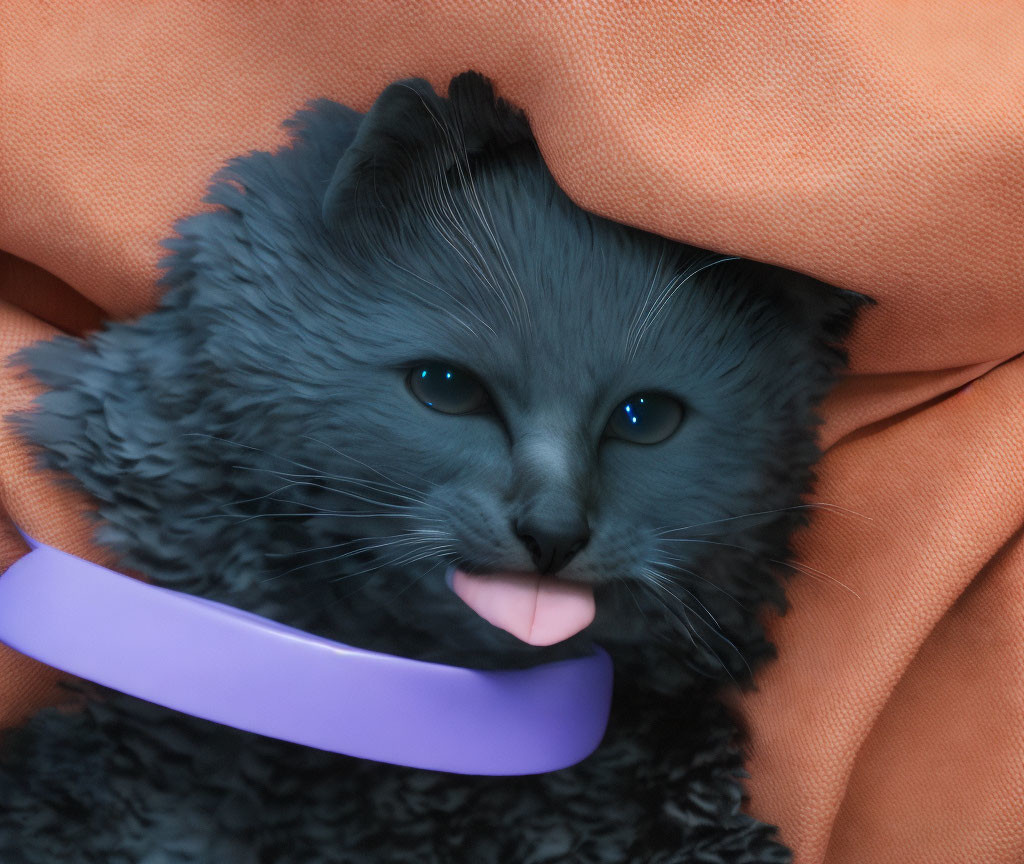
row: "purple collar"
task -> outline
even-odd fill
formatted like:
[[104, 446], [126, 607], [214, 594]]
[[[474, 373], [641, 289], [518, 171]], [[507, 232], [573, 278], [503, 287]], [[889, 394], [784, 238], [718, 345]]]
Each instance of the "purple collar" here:
[[479, 671], [371, 652], [321, 638], [230, 606], [145, 583], [45, 545], [22, 533], [32, 550], [0, 576], [0, 640], [16, 650], [69, 673], [168, 708], [233, 727], [332, 752], [413, 767], [476, 775], [523, 775], [556, 770], [577, 763], [596, 749], [606, 729], [612, 690], [612, 664], [599, 646], [589, 657], [546, 664], [523, 670]]

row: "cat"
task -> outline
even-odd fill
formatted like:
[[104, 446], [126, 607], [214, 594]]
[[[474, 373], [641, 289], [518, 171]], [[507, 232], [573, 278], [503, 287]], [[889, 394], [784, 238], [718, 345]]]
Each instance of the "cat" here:
[[[845, 367], [842, 341], [867, 298], [771, 265], [707, 252], [587, 213], [561, 190], [546, 167], [522, 111], [497, 98], [485, 77], [464, 72], [441, 98], [423, 79], [402, 80], [386, 88], [366, 114], [320, 99], [288, 121], [290, 146], [235, 159], [215, 177], [206, 201], [215, 207], [180, 222], [165, 259], [164, 294], [154, 312], [80, 339], [64, 336], [26, 348], [13, 359], [49, 388], [29, 411], [7, 418], [39, 451], [40, 465], [66, 474], [98, 501], [96, 539], [159, 584], [210, 597], [349, 644], [432, 661], [488, 668], [525, 666], [587, 653], [595, 640], [612, 654], [618, 674], [608, 734], [596, 753], [571, 769], [530, 777], [479, 778], [416, 770], [338, 756], [207, 723], [96, 686], [78, 685], [92, 697], [78, 713], [45, 710], [5, 741], [0, 772], [0, 859], [4, 862], [319, 864], [323, 862], [785, 862], [790, 858], [775, 829], [742, 813], [742, 730], [717, 697], [722, 686], [748, 685], [753, 668], [773, 655], [758, 618], [765, 606], [785, 607], [782, 579], [792, 531], [807, 521], [820, 403]], [[592, 612], [534, 645], [483, 618], [454, 579], [488, 590], [524, 572], [593, 600]]]

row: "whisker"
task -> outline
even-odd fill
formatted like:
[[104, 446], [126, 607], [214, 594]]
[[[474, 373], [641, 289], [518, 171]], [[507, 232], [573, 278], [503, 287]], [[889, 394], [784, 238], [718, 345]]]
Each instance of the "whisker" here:
[[858, 599], [862, 596], [849, 586], [842, 582], [837, 578], [804, 564], [798, 562], [794, 563], [776, 560], [772, 559], [771, 563], [791, 568], [797, 572], [815, 579], [822, 582], [831, 582], [844, 589]]
[[698, 647], [692, 631], [692, 626], [688, 620], [681, 619], [675, 612], [665, 601], [665, 600], [653, 592], [655, 588], [660, 587], [655, 583], [646, 579], [639, 584], [651, 592], [651, 596], [671, 615], [679, 622], [684, 624], [684, 630], [691, 642], [694, 648]]
[[[416, 490], [403, 484], [399, 483], [378, 469], [347, 454], [343, 453], [333, 446], [314, 437], [307, 435], [303, 435], [302, 437], [326, 447], [338, 455], [351, 460], [367, 468], [382, 477], [389, 482], [414, 494], [418, 494]], [[438, 485], [426, 479], [427, 483], [433, 486]]]
[[[661, 581], [650, 581], [641, 584], [653, 585], [664, 591], [674, 598], [684, 609], [691, 612], [708, 627], [711, 632], [731, 647], [751, 675], [752, 671], [746, 659], [733, 642], [725, 636], [717, 626], [712, 626], [687, 604], [673, 592]], [[735, 681], [734, 677], [728, 667], [715, 651], [692, 626], [683, 611], [684, 620], [696, 636], [715, 657], [726, 672]], [[661, 575], [645, 567], [644, 572], [656, 576]]]
[[[390, 487], [378, 481], [367, 480], [340, 475], [312, 474], [301, 474], [293, 472], [281, 472], [270, 469], [239, 465], [232, 465], [232, 469], [261, 473], [269, 473], [282, 479], [291, 477], [298, 478], [308, 478], [323, 477], [327, 479], [334, 479], [360, 486], [369, 487], [367, 491], [382, 491], [394, 497], [430, 506], [429, 502], [424, 497], [407, 495], [393, 491]], [[318, 483], [311, 480], [300, 479], [291, 482], [330, 491], [339, 492], [337, 488]]]
[[[496, 331], [474, 310], [459, 298], [442, 287], [418, 274], [386, 256], [382, 256], [382, 260], [389, 265], [419, 279], [429, 286], [444, 294], [453, 302], [459, 305], [496, 336]], [[478, 338], [479, 334], [468, 324], [456, 316], [447, 308], [442, 305], [432, 301], [428, 301], [435, 308], [450, 315]], [[409, 291], [413, 296], [422, 299], [421, 295]]]
[[410, 516], [405, 513], [377, 513], [357, 511], [338, 511], [325, 513], [313, 512], [298, 512], [254, 514], [247, 516], [243, 514], [212, 514], [196, 517], [190, 517], [189, 521], [202, 521], [219, 518], [231, 518], [238, 519], [240, 523], [261, 518], [273, 518], [304, 517], [308, 518], [341, 517], [345, 519], [368, 518], [399, 518], [409, 520]]
[[[683, 273], [671, 281], [661, 293], [645, 317], [645, 321], [641, 325], [633, 344], [633, 354], [637, 351], [646, 333], [653, 325], [667, 307], [672, 295], [691, 278], [713, 266], [731, 261], [738, 260], [738, 256], [720, 256], [708, 262], [707, 256], [703, 256], [686, 268]], [[696, 267], [692, 272], [690, 267]]]
[[440, 553], [445, 550], [440, 548], [427, 550], [418, 556], [410, 558], [407, 555], [405, 560], [400, 559], [396, 561], [383, 562], [379, 562], [361, 570], [335, 578], [334, 582], [342, 581], [364, 573], [376, 570], [382, 570], [402, 565], [408, 565]]
[[658, 543], [692, 543], [714, 545], [739, 549], [745, 551], [752, 552], [749, 548], [741, 545], [720, 541], [709, 540], [697, 538], [669, 538], [657, 540]]
[[448, 553], [440, 559], [432, 566], [412, 579], [393, 596], [389, 599], [384, 601], [382, 605], [389, 605], [394, 602], [400, 596], [435, 570], [441, 564], [450, 563], [449, 559], [454, 559], [458, 557], [451, 553]]
[[406, 538], [409, 534], [418, 533], [429, 534], [433, 536], [450, 536], [447, 532], [437, 529], [429, 528], [427, 529], [415, 529], [395, 535], [374, 535], [370, 537], [350, 539], [339, 543], [316, 547], [312, 547], [281, 553], [265, 553], [264, 557], [271, 558], [294, 557], [298, 555], [319, 551], [325, 551], [369, 540], [382, 540]]
[[[735, 678], [728, 667], [718, 654], [696, 630], [686, 614], [687, 610], [694, 611], [676, 595], [655, 582], [641, 583], [650, 588], [658, 588], [670, 594], [683, 608], [682, 610], [673, 609], [661, 598], [657, 598], [665, 610], [678, 622], [683, 624], [685, 631], [689, 635], [691, 643], [696, 649], [695, 635], [735, 683]], [[731, 645], [746, 666], [746, 660], [734, 645], [715, 628], [709, 628]], [[701, 671], [691, 664], [687, 664], [697, 672]]]
[[321, 566], [351, 557], [355, 555], [363, 554], [375, 549], [388, 548], [397, 545], [407, 545], [422, 542], [417, 538], [404, 538], [385, 543], [358, 548], [329, 558], [298, 565], [280, 573], [275, 578], [313, 567]]
[[627, 330], [624, 354], [628, 360], [632, 354], [632, 344], [634, 331], [640, 322], [640, 318], [644, 315], [647, 309], [647, 305], [661, 276], [666, 248], [663, 244], [660, 252], [659, 259], [650, 282], [641, 308], [637, 308], [640, 304], [634, 304], [634, 311], [631, 317], [631, 322]]
[[[719, 623], [715, 617], [702, 602], [696, 594], [680, 582], [673, 579], [667, 574], [651, 570], [664, 584], [670, 584], [679, 587], [694, 599], [708, 615], [717, 627]], [[693, 575], [692, 571], [686, 570], [684, 568], [672, 567], [675, 569]], [[655, 561], [651, 564], [662, 564], [669, 567], [673, 566], [663, 562]]]
[[[339, 493], [359, 501], [377, 506], [405, 511], [407, 513], [411, 511], [408, 505], [387, 503], [364, 497], [354, 493], [346, 492], [341, 492], [339, 489]], [[317, 506], [307, 502], [288, 499], [276, 498], [271, 498], [270, 500], [282, 503], [308, 507], [317, 512], [336, 512], [331, 508], [326, 508]]]
[[622, 576], [616, 574], [615, 579], [623, 584], [631, 597], [638, 610], [646, 621], [649, 621], [645, 611], [640, 604], [629, 583], [629, 580]]
[[679, 556], [675, 556], [659, 548], [658, 553], [661, 557], [669, 559], [668, 562], [653, 562], [654, 563], [662, 563], [667, 567], [685, 572], [723, 594], [741, 608], [748, 612], [752, 611], [747, 606], [742, 603], [732, 594], [720, 586], [703, 576], [693, 571], [683, 568], [669, 562], [673, 561], [685, 561], [690, 560]]
[[[528, 319], [529, 311], [525, 296], [515, 277], [504, 251], [497, 239], [494, 230], [485, 217], [469, 163], [468, 151], [460, 129], [452, 129], [448, 124], [442, 123], [428, 106], [429, 115], [446, 139], [466, 195], [466, 202], [475, 212], [476, 219], [490, 239], [492, 247], [498, 254], [505, 267], [506, 275], [510, 276], [519, 291]], [[517, 302], [515, 316], [485, 256], [463, 220], [455, 218], [459, 209], [451, 190], [444, 186], [445, 173], [439, 152], [435, 157], [438, 166], [436, 185], [439, 199], [445, 203], [450, 215], [450, 224], [461, 233], [474, 252], [478, 260], [487, 271], [490, 286], [506, 310], [512, 323], [522, 332], [523, 326]], [[462, 144], [462, 155], [458, 151], [457, 142]], [[460, 142], [455, 141], [455, 133], [460, 134]]]
[[[798, 572], [803, 573], [814, 578], [816, 574], [826, 580], [834, 582], [841, 587], [845, 589], [860, 600], [860, 595], [851, 588], [843, 583], [839, 580], [820, 571], [810, 572], [806, 570], [814, 570], [805, 564], [788, 562], [774, 559], [769, 559], [770, 563], [790, 568]], [[736, 548], [748, 552], [753, 555], [756, 555], [756, 551], [737, 544], [732, 544], [687, 538], [658, 542], [685, 542], [708, 543]], [[669, 559], [669, 561], [684, 561], [689, 560], [683, 557], [672, 555], [664, 550], [658, 550], [661, 557]], [[724, 590], [708, 580], [689, 570], [684, 570], [687, 572], [719, 590]], [[686, 569], [673, 564], [665, 564], [668, 566], [681, 570]], [[727, 591], [726, 595], [735, 600]], [[742, 608], [746, 608], [740, 604]]]
[[655, 530], [655, 536], [659, 536], [700, 527], [734, 521], [740, 519], [771, 515], [795, 510], [806, 509], [829, 508], [870, 519], [874, 518], [854, 511], [824, 502], [812, 502], [809, 503], [728, 517], [721, 519], [698, 523], [675, 528], [670, 528], [663, 526]]
[[[286, 489], [291, 488], [294, 484], [290, 482], [272, 491], [260, 496], [222, 503], [217, 506], [223, 507], [240, 505], [266, 499]], [[212, 496], [208, 496], [210, 497], [212, 501]]]
[[[314, 467], [263, 449], [219, 436], [207, 433], [191, 432], [181, 433], [181, 437], [202, 437], [256, 452], [263, 453], [271, 457], [305, 469], [314, 472], [314, 476], [323, 477], [327, 479], [337, 479], [343, 482], [350, 478], [321, 471]], [[375, 468], [355, 458], [342, 453], [324, 442], [310, 436], [303, 436], [307, 439], [328, 447], [343, 458], [347, 458], [360, 464], [382, 477], [390, 483], [416, 495], [418, 491], [393, 480]], [[246, 468], [246, 470], [261, 470], [275, 473], [270, 469], [257, 469], [246, 466], [234, 466]], [[438, 485], [429, 481], [424, 481], [433, 486]], [[368, 483], [377, 482], [367, 480], [362, 482]]]

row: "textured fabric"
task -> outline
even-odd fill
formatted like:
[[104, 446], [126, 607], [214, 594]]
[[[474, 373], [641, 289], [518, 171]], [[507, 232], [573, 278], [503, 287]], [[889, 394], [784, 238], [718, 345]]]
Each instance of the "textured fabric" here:
[[[803, 574], [791, 585], [792, 611], [770, 624], [781, 658], [761, 672], [759, 691], [736, 698], [752, 729], [750, 812], [778, 825], [800, 862], [1020, 862], [1024, 857], [1024, 361], [1024, 148], [1024, 6], [1018, 3], [906, 2], [562, 4], [509, 4], [447, 0], [426, 4], [293, 2], [268, 8], [240, 2], [52, 5], [12, 0], [0, 8], [0, 295], [0, 356], [56, 331], [93, 328], [103, 315], [122, 319], [152, 308], [159, 246], [175, 219], [195, 211], [209, 175], [231, 155], [278, 146], [285, 138], [278, 124], [311, 97], [327, 96], [364, 110], [386, 82], [420, 74], [439, 86], [468, 67], [492, 76], [500, 93], [526, 109], [554, 175], [581, 206], [696, 245], [782, 264], [876, 297], [851, 339], [852, 375], [829, 402], [822, 437], [828, 447], [816, 498], [853, 511], [821, 511], [798, 542]], [[0, 505], [46, 542], [107, 563], [89, 541], [88, 501], [32, 468], [24, 451], [5, 429], [0, 434]], [[9, 726], [44, 698], [53, 674], [6, 651], [0, 655], [0, 720]], [[5, 368], [0, 376], [0, 412], [24, 407], [35, 390]], [[0, 568], [24, 550], [9, 528], [0, 530]]]

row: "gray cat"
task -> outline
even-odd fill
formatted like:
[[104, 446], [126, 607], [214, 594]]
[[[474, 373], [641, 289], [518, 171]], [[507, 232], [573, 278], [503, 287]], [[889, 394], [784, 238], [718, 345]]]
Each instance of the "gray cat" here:
[[[166, 293], [155, 312], [80, 340], [61, 336], [15, 357], [49, 388], [34, 410], [11, 418], [47, 467], [65, 471], [100, 504], [96, 538], [159, 583], [220, 600], [353, 645], [442, 662], [499, 669], [580, 655], [598, 641], [616, 660], [617, 684], [608, 735], [596, 753], [576, 767], [529, 778], [475, 778], [401, 768], [316, 751], [196, 720], [95, 686], [81, 714], [44, 711], [5, 743], [0, 771], [0, 860], [7, 864], [173, 864], [319, 864], [325, 862], [785, 862], [790, 856], [773, 829], [741, 813], [742, 738], [715, 694], [723, 684], [747, 684], [753, 667], [773, 653], [757, 617], [767, 604], [785, 607], [779, 572], [812, 482], [818, 405], [844, 366], [840, 342], [866, 298], [773, 266], [708, 253], [597, 217], [575, 206], [547, 172], [523, 114], [496, 98], [484, 78], [467, 72], [442, 99], [421, 79], [387, 87], [367, 115], [321, 100], [291, 119], [292, 146], [235, 160], [219, 174], [207, 197], [218, 209], [184, 220], [168, 246]], [[488, 622], [451, 590], [445, 571], [489, 591], [513, 574], [536, 573], [592, 602], [595, 616], [568, 623], [535, 646]]]

